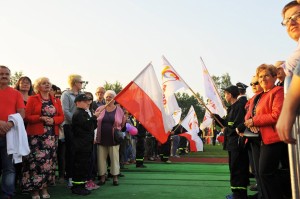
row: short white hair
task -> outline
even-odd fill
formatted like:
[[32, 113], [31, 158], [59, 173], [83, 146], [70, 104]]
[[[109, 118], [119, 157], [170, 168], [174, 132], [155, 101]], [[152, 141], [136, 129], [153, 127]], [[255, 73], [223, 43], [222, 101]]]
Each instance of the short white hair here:
[[104, 98], [106, 98], [108, 94], [112, 95], [113, 99], [116, 95], [115, 91], [111, 90], [107, 90], [104, 95]]

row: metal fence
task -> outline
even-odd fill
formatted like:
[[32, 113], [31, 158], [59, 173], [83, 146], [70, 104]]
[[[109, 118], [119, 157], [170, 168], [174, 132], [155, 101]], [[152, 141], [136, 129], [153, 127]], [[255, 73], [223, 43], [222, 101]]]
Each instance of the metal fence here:
[[300, 197], [300, 113], [298, 113], [298, 115], [296, 118], [296, 120], [293, 126], [292, 134], [295, 139], [296, 137], [296, 144], [290, 144], [288, 145], [289, 155], [290, 169], [291, 179], [292, 191], [292, 195], [293, 199], [299, 199]]

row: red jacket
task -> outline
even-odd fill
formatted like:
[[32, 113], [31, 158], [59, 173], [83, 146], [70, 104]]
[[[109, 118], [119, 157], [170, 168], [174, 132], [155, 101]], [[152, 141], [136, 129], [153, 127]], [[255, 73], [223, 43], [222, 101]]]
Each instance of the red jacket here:
[[[37, 95], [31, 96], [29, 97], [26, 105], [25, 116], [25, 121], [27, 121], [28, 122], [26, 130], [28, 135], [42, 135], [44, 132], [44, 122], [40, 120], [41, 114], [42, 103], [42, 99], [40, 95], [38, 93]], [[58, 135], [59, 130], [59, 126], [64, 120], [64, 115], [62, 109], [61, 101], [59, 99], [55, 98], [50, 95], [50, 98], [56, 110], [55, 116], [53, 117], [54, 121], [54, 129], [55, 135]]]
[[254, 117], [253, 118], [254, 126], [255, 126], [259, 127], [262, 137], [263, 143], [266, 144], [270, 144], [275, 143], [280, 141], [278, 134], [275, 127], [281, 111], [283, 103], [284, 98], [284, 94], [283, 87], [279, 86], [276, 86], [268, 92], [262, 94], [262, 95], [258, 104], [256, 108], [256, 113]]

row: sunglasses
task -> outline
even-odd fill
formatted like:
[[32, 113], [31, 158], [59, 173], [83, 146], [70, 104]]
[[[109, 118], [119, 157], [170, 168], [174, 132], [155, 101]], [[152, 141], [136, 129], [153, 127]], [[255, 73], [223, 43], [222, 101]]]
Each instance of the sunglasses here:
[[254, 86], [255, 84], [255, 86], [259, 84], [259, 82], [254, 82], [252, 83], [251, 81], [250, 86]]

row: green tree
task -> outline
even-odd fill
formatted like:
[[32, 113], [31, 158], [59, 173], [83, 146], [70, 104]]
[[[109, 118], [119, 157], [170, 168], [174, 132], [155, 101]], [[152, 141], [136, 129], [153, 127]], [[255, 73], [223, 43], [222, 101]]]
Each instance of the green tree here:
[[114, 90], [116, 93], [117, 95], [123, 88], [120, 82], [116, 81], [114, 84], [108, 83], [106, 80], [105, 83], [103, 87], [106, 89], [104, 90]]
[[[203, 119], [205, 112], [204, 108], [202, 107], [194, 95], [190, 95], [186, 93], [176, 93], [175, 95], [179, 106], [182, 110], [182, 114], [181, 119], [185, 118], [189, 110], [191, 105], [193, 105], [195, 111], [197, 115], [198, 122], [200, 123]], [[200, 93], [196, 93], [197, 97], [202, 100], [202, 99], [199, 94]]]
[[15, 72], [12, 76], [11, 74], [11, 78], [10, 85], [14, 86], [17, 82], [19, 79], [19, 78], [23, 76], [23, 72], [21, 71], [17, 72]]
[[220, 76], [214, 76], [213, 74], [212, 78], [218, 90], [218, 92], [219, 92], [224, 103], [227, 104], [227, 103], [224, 98], [224, 90], [221, 89], [224, 88], [225, 88], [231, 85], [232, 85], [231, 80], [231, 78], [228, 73], [226, 73]]

